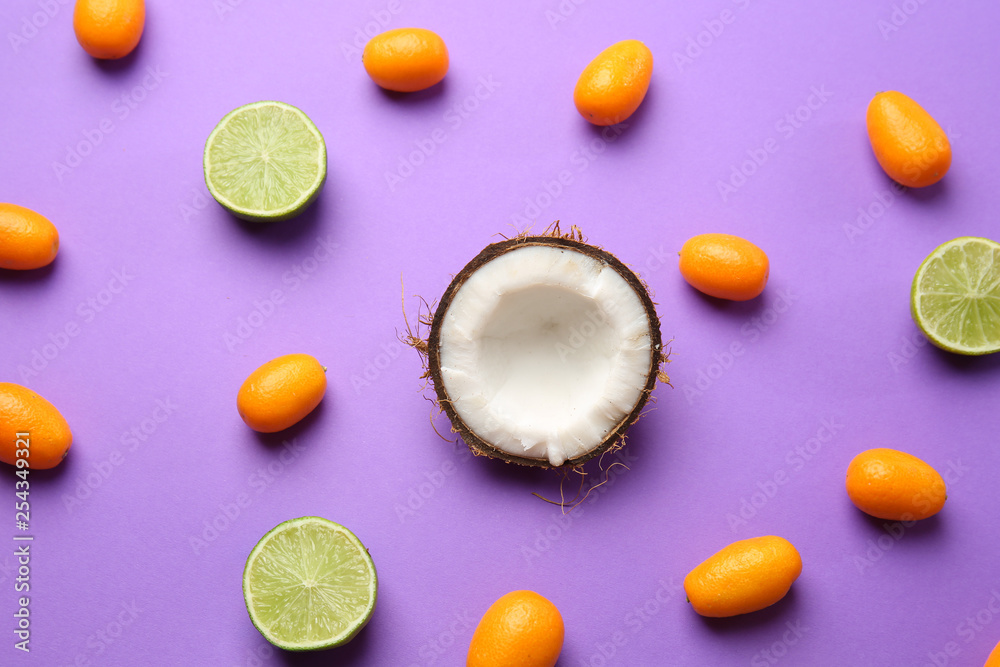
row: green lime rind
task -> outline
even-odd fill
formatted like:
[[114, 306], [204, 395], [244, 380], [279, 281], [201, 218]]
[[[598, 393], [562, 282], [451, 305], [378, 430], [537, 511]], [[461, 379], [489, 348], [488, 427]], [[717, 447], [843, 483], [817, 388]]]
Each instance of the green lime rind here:
[[357, 537], [344, 526], [320, 517], [306, 516], [283, 522], [263, 536], [248, 556], [243, 575], [243, 594], [250, 620], [265, 639], [277, 647], [291, 651], [323, 650], [343, 645], [352, 640], [370, 620], [376, 604], [378, 581], [374, 564], [367, 550]]
[[984, 355], [1000, 351], [1000, 244], [992, 240], [978, 237], [960, 237], [940, 245], [923, 261], [915, 274], [911, 289], [911, 314], [916, 324], [933, 344], [947, 351], [964, 355]]
[[285, 220], [300, 214], [315, 200], [325, 183], [327, 172], [327, 155], [325, 141], [313, 122], [299, 109], [283, 102], [262, 101], [241, 106], [223, 117], [206, 140], [203, 165], [206, 184], [215, 200], [239, 218], [255, 222], [265, 222]]

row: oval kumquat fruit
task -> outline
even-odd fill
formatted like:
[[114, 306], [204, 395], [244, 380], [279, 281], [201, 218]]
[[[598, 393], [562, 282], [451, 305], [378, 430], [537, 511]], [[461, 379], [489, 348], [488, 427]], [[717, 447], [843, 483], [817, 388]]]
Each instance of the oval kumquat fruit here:
[[945, 482], [939, 473], [924, 461], [908, 453], [888, 448], [875, 448], [860, 453], [851, 461], [847, 469], [846, 484], [847, 493], [854, 505], [867, 514], [882, 519], [901, 521], [925, 519], [938, 513], [943, 507], [947, 498]]
[[362, 59], [366, 72], [375, 83], [385, 89], [398, 92], [414, 92], [426, 89], [440, 82], [445, 76], [449, 67], [449, 55], [443, 39], [433, 31], [417, 28], [401, 28], [384, 32], [371, 39], [364, 48]]
[[1000, 641], [998, 643], [988, 657], [984, 667], [1000, 667]]
[[564, 624], [560, 613], [553, 603], [534, 591], [520, 590], [504, 595], [491, 605], [482, 618], [473, 634], [467, 658], [467, 667], [505, 667], [515, 665], [519, 667], [552, 667], [556, 664], [562, 648], [564, 637]]
[[133, 51], [138, 44], [143, 33], [145, 21], [145, 0], [77, 0], [74, 11], [73, 24], [77, 39], [85, 51], [94, 58], [103, 59], [116, 59], [124, 57]]
[[[29, 469], [50, 469], [59, 464], [65, 457], [72, 444], [72, 434], [66, 420], [50, 402], [30, 389], [14, 383], [0, 383], [0, 461], [17, 466], [17, 458], [27, 458]], [[17, 444], [19, 439], [27, 442], [27, 446]]]
[[895, 91], [879, 92], [870, 103], [867, 112], [867, 130], [876, 159], [890, 178], [907, 187], [926, 187], [939, 181], [949, 169], [953, 157], [948, 137], [934, 118], [915, 101], [902, 93]]
[[697, 290], [714, 297], [737, 301], [746, 301], [759, 295], [765, 287], [769, 276], [769, 260], [763, 250], [743, 238], [726, 234], [709, 233], [696, 236], [686, 241], [680, 252], [680, 271], [685, 280]]
[[801, 557], [793, 545], [782, 537], [765, 536], [738, 541], [727, 546], [694, 568], [684, 579], [684, 589], [693, 608], [698, 614], [708, 617], [729, 617], [763, 609], [781, 600], [801, 573], [802, 565]]
[[325, 395], [327, 381], [324, 368], [314, 357], [304, 354], [289, 354], [274, 359], [259, 367], [245, 381], [238, 392], [237, 401], [238, 412], [246, 424], [258, 432], [271, 433], [284, 430], [299, 422], [317, 407]]
[[28, 270], [43, 267], [51, 263], [56, 257], [59, 247], [59, 237], [58, 230], [47, 218], [32, 210], [15, 204], [0, 203], [0, 269]]
[[574, 90], [574, 102], [578, 111], [588, 121], [599, 126], [609, 126], [624, 121], [636, 111], [645, 97], [651, 80], [653, 65], [653, 55], [645, 44], [637, 40], [624, 40], [609, 47], [603, 51], [588, 64], [579, 77]]

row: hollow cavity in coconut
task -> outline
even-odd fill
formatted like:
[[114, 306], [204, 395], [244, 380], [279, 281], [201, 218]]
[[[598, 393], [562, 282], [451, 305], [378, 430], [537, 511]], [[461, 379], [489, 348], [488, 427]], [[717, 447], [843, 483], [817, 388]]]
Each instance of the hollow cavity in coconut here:
[[578, 230], [563, 236], [557, 226], [544, 236], [521, 236], [488, 246], [453, 279], [435, 311], [426, 348], [428, 371], [440, 406], [464, 441], [476, 453], [523, 465], [550, 467], [579, 465], [617, 445], [641, 412], [661, 374], [662, 346], [658, 317], [646, 287], [630, 269], [608, 252], [584, 242]]

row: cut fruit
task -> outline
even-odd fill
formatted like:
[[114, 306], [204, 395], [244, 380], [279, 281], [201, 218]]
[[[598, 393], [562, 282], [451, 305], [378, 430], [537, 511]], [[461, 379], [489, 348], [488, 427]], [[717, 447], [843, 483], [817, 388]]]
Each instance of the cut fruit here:
[[579, 465], [619, 443], [630, 425], [638, 418], [655, 385], [662, 359], [659, 321], [649, 294], [639, 278], [612, 254], [583, 242], [578, 233], [560, 236], [557, 226], [552, 235], [519, 237], [488, 246], [455, 277], [436, 309], [427, 343], [428, 373], [434, 384], [438, 402], [463, 440], [476, 453], [524, 465], [550, 467]]
[[940, 245], [921, 264], [914, 278], [911, 291], [911, 311], [914, 321], [933, 344], [947, 351], [965, 355], [982, 355], [1000, 351], [1000, 244], [989, 239], [974, 237], [961, 237]]
[[374, 564], [366, 548], [350, 530], [325, 518], [310, 516], [286, 521], [268, 532], [257, 544], [248, 557], [243, 576], [243, 593], [250, 619], [259, 632], [272, 644], [286, 650], [303, 651], [326, 649], [346, 644], [367, 624], [375, 607], [377, 592], [377, 576]]
[[204, 154], [204, 173], [207, 186], [213, 197], [236, 216], [247, 220], [261, 222], [289, 219], [301, 213], [318, 195], [326, 179], [327, 159], [325, 143], [318, 129], [300, 109], [282, 102], [262, 101], [243, 106], [227, 114], [208, 137]]

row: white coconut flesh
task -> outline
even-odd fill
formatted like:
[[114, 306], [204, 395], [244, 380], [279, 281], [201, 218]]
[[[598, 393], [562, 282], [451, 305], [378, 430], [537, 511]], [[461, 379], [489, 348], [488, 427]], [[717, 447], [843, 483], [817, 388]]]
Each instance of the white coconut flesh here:
[[546, 460], [554, 467], [598, 448], [641, 401], [651, 370], [651, 327], [645, 307], [632, 286], [612, 267], [583, 252], [553, 245], [527, 245], [495, 257], [474, 272], [456, 292], [441, 324], [439, 343], [441, 374], [451, 405], [468, 428], [486, 443], [513, 456]]

